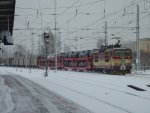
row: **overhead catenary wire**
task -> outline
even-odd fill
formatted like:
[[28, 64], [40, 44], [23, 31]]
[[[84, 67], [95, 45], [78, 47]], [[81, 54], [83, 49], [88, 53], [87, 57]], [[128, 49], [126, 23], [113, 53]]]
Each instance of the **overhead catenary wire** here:
[[[147, 19], [145, 18], [150, 15], [145, 16], [141, 17], [140, 15], [140, 20], [144, 21], [143, 20], [145, 19]], [[123, 33], [121, 32], [125, 29], [120, 30], [119, 32], [115, 33], [118, 34]], [[132, 18], [132, 23], [136, 21], [135, 17], [133, 20]], [[130, 23], [126, 25], [128, 26], [127, 27], [131, 24]], [[144, 29], [143, 27], [142, 29]], [[149, 6], [149, 8], [150, 8], [150, 7]], [[143, 14], [143, 13], [142, 12], [142, 14]], [[135, 29], [135, 26], [134, 27]], [[129, 26], [129, 28], [130, 28], [130, 27]]]
[[[74, 5], [76, 4], [80, 1], [78, 0], [77, 0], [66, 9], [59, 14], [61, 15], [57, 15], [56, 13], [57, 17], [58, 17], [65, 13], [66, 12], [70, 9], [74, 7], [72, 6], [76, 6]], [[97, 1], [85, 4], [83, 5], [87, 5], [95, 3], [102, 1], [104, 0], [97, 0]], [[52, 21], [47, 24], [50, 24], [55, 20], [53, 19]], [[77, 6], [80, 7], [81, 7], [81, 5]]]
[[[77, 13], [74, 13], [76, 14], [74, 16], [70, 18], [65, 22], [64, 23], [64, 24], [67, 23], [67, 30], [68, 28], [68, 23], [72, 20], [76, 18], [73, 18], [77, 16], [76, 15], [80, 15], [80, 12]], [[87, 10], [90, 6], [85, 9], [83, 10]], [[77, 12], [78, 9], [80, 8], [76, 7], [79, 8], [75, 10], [77, 11], [76, 12]], [[102, 1], [104, 0], [101, 0], [98, 2]], [[68, 35], [66, 38], [68, 39]], [[81, 4], [80, 4], [81, 6], [83, 5]], [[74, 31], [74, 32], [78, 33], [75, 31]], [[68, 30], [66, 31], [68, 32]], [[88, 13], [88, 15], [89, 15], [89, 14]], [[62, 27], [61, 26], [61, 28], [62, 28]], [[69, 27], [69, 29], [70, 29], [70, 28]], [[81, 30], [82, 30], [82, 29], [81, 28]], [[67, 34], [68, 34], [69, 33], [67, 33]]]
[[[50, 9], [54, 10], [55, 8], [50, 7], [42, 8], [36, 8], [26, 7], [22, 7], [16, 6], [17, 9], [21, 9], [30, 10], [46, 10]], [[101, 1], [105, 1], [103, 0], [96, 0], [98, 1], [89, 2], [84, 4], [73, 6], [70, 8], [82, 7], [93, 4], [95, 4]], [[65, 7], [57, 7], [57, 9], [67, 9], [71, 7], [69, 6]]]
[[[101, 18], [88, 25], [84, 26], [86, 27], [91, 26], [98, 22], [101, 22], [99, 21], [105, 19], [101, 17]], [[140, 1], [130, 4], [127, 6], [125, 7], [128, 8], [129, 8], [136, 5], [138, 3], [143, 1], [144, 0], [140, 0]], [[125, 9], [121, 9], [121, 10], [113, 12], [112, 14], [107, 16], [108, 17], [109, 17], [118, 13], [119, 12], [120, 12]]]
[[[78, 35], [79, 36], [81, 36], [88, 33], [89, 34], [93, 32], [94, 31], [88, 29], [96, 28], [95, 29], [95, 31], [102, 31], [103, 29], [103, 25], [104, 25], [103, 23], [104, 19], [100, 20], [102, 19], [99, 20], [95, 23], [90, 25], [90, 23], [94, 23], [92, 22], [96, 21], [97, 18], [94, 19], [96, 20], [92, 19], [91, 19], [89, 23], [82, 27], [78, 27], [77, 30], [75, 29], [70, 27], [68, 28], [70, 28], [69, 33], [69, 35], [70, 33], [69, 38], [75, 37], [74, 36], [76, 32], [80, 32]], [[74, 14], [75, 13], [68, 12], [67, 14], [67, 10], [66, 12], [62, 14], [58, 12], [56, 15], [59, 16], [57, 15], [61, 15], [58, 17], [60, 17], [64, 18], [66, 15], [70, 15], [71, 17], [71, 14], [73, 18]], [[61, 32], [65, 32], [66, 28], [64, 26], [65, 23], [68, 18], [67, 18], [63, 24], [62, 23], [58, 23], [58, 27], [60, 28]], [[122, 14], [123, 10], [113, 15], [112, 13], [112, 15], [107, 12], [106, 17], [108, 16], [108, 19], [110, 16], [110, 18], [114, 17], [112, 18], [117, 17], [115, 16], [119, 14], [122, 15], [121, 12]], [[119, 16], [117, 20], [119, 22], [115, 25], [114, 26], [114, 27], [117, 26], [119, 26], [120, 22], [121, 24], [121, 19], [125, 17], [121, 16], [120, 15], [120, 19]], [[86, 14], [83, 10], [83, 9], [80, 11], [78, 11], [78, 16], [81, 15], [86, 15]], [[112, 19], [108, 22], [111, 27], [112, 22], [114, 24], [115, 20], [116, 19]], [[37, 23], [37, 27], [39, 23], [40, 25], [40, 20], [36, 20], [35, 24], [32, 26], [36, 26]], [[74, 11], [79, 5], [79, 4], [75, 4], [72, 8]], [[124, 22], [127, 26], [128, 24], [129, 20], [130, 21], [132, 21], [132, 17], [126, 21], [128, 21], [128, 22], [125, 22]], [[129, 5], [126, 5], [127, 6], [123, 8], [123, 9], [125, 8], [127, 9], [124, 10], [126, 10], [125, 12], [127, 15], [128, 11], [127, 12], [128, 8], [126, 8]], [[48, 22], [44, 21], [46, 22], [42, 21], [44, 22], [43, 25], [43, 26], [47, 27], [46, 26]], [[46, 17], [48, 13], [43, 13], [42, 15]], [[89, 12], [90, 13], [92, 13], [88, 16], [92, 15], [91, 16], [95, 14], [93, 12]], [[134, 23], [135, 22], [130, 22], [133, 24], [129, 24], [129, 26], [133, 25]], [[37, 30], [37, 32], [41, 30], [37, 28], [38, 29], [34, 29], [32, 30]], [[41, 7], [41, 11], [44, 11], [43, 7], [42, 9]], [[48, 14], [52, 15], [50, 14], [54, 15], [56, 14], [50, 13]], [[50, 9], [55, 9], [52, 7], [50, 7]], [[96, 24], [98, 27], [95, 28]], [[82, 33], [81, 30], [82, 29], [84, 29], [86, 30], [82, 30]], [[143, 12], [143, 14], [147, 14], [145, 13]], [[96, 14], [100, 14], [102, 13], [98, 13]], [[115, 33], [117, 30], [113, 33], [115, 34]], [[65, 35], [64, 33], [64, 37], [65, 39]], [[139, 1], [134, 2], [136, 3]], [[69, 7], [64, 8], [66, 9]], [[38, 7], [36, 10], [39, 9]], [[35, 15], [36, 17], [36, 14], [32, 14]], [[87, 15], [88, 13], [88, 12], [87, 10]], [[128, 17], [126, 15], [124, 16]], [[121, 35], [123, 33], [122, 31]], [[82, 8], [82, 3], [81, 6]], [[122, 30], [124, 29], [123, 27]], [[73, 30], [73, 29], [74, 29], [74, 33]], [[130, 5], [132, 4], [128, 4]], [[64, 17], [62, 17], [63, 15]], [[74, 22], [73, 20], [72, 22]], [[127, 30], [129, 30], [128, 28]], [[59, 7], [58, 8], [59, 10]], [[129, 11], [130, 13], [130, 10]], [[34, 16], [33, 17], [34, 19]], [[61, 27], [62, 26], [64, 27]]]
[[[84, 27], [81, 28], [88, 28], [86, 27], [91, 26], [95, 24], [96, 24], [102, 20], [104, 20], [104, 18], [102, 17], [89, 24]], [[114, 15], [123, 10], [123, 9], [116, 11], [112, 13], [111, 14], [106, 16], [106, 18], [107, 18]], [[136, 3], [143, 1], [141, 0]], [[132, 5], [128, 5], [127, 7], [131, 6]]]

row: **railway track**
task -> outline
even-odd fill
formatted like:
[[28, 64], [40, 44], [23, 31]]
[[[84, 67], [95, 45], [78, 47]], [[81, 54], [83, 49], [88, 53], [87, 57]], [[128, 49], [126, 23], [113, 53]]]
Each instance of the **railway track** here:
[[[66, 82], [69, 81], [73, 84], [76, 83], [76, 84], [80, 84], [81, 86], [84, 85], [96, 87], [99, 90], [103, 89], [102, 88], [107, 90], [106, 93], [107, 96], [107, 91], [110, 92], [108, 91], [113, 92], [117, 93], [115, 94], [120, 93], [124, 95], [128, 95], [130, 97], [138, 98], [144, 100], [148, 102], [149, 100], [150, 102], [150, 98], [142, 95], [139, 94], [141, 93], [133, 93], [129, 91], [121, 90], [119, 89], [124, 88], [124, 87], [120, 85], [115, 85], [117, 84], [107, 82], [99, 83], [99, 81], [97, 80], [89, 80], [91, 81], [87, 80], [90, 78], [88, 76], [84, 77], [79, 77], [78, 75], [78, 79], [76, 78], [69, 78], [66, 76], [60, 76], [62, 75], [55, 77], [57, 76], [52, 75], [49, 77], [53, 77], [49, 79], [50, 86], [52, 85], [53, 87], [53, 85], [57, 87], [59, 88], [57, 89], [65, 89], [67, 91], [74, 93], [78, 95], [81, 95], [85, 97], [90, 99], [91, 100], [96, 101], [96, 102], [105, 104], [105, 105], [113, 108], [116, 109], [120, 110], [120, 113], [136, 113], [130, 109], [127, 108], [123, 106], [120, 106], [120, 105], [107, 100], [106, 98], [106, 100], [102, 98], [100, 98], [90, 94], [90, 95], [83, 91], [79, 90], [75, 88], [72, 88], [68, 86], [63, 84], [63, 82], [60, 82], [66, 80]], [[129, 89], [134, 91], [135, 90], [126, 87], [125, 89]], [[59, 81], [55, 81], [56, 78]], [[98, 78], [99, 76], [101, 80], [101, 78], [99, 75]], [[35, 82], [39, 83], [38, 81]], [[54, 90], [53, 90], [54, 92], [56, 91]], [[146, 91], [146, 92], [150, 93], [147, 91]], [[108, 95], [109, 97], [109, 92]], [[112, 86], [114, 87], [111, 87]], [[56, 92], [57, 94], [57, 91]]]
[[[150, 76], [144, 76], [144, 75], [135, 75], [135, 74], [129, 74], [125, 76], [123, 75], [124, 77], [137, 77], [138, 78], [150, 79]], [[105, 85], [111, 85], [111, 86], [120, 87], [120, 88], [126, 88], [121, 86], [121, 85], [113, 84], [113, 83], [109, 83], [109, 82], [103, 82], [102, 80], [101, 83], [105, 84]], [[85, 72], [85, 73], [90, 73], [90, 74], [97, 75], [98, 73], [97, 72]], [[84, 79], [84, 80], [90, 78], [90, 77], [87, 77], [85, 78], [85, 77], [77, 77], [80, 78], [82, 80]], [[94, 83], [98, 83], [99, 84], [100, 82], [95, 80], [90, 80], [90, 81], [93, 81]], [[103, 74], [101, 73], [101, 75], [100, 75], [101, 76], [101, 75], [104, 75], [107, 76], [108, 74]], [[81, 72], [79, 72], [80, 74]], [[74, 71], [77, 72], [77, 71]], [[102, 79], [100, 78], [100, 79]], [[62, 71], [62, 70], [61, 70]], [[84, 73], [84, 72], [83, 73]], [[92, 75], [91, 76], [92, 76]], [[110, 75], [109, 76], [110, 76]], [[112, 75], [113, 76], [113, 75]], [[116, 75], [115, 76], [116, 76]], [[118, 75], [117, 75], [118, 76]], [[119, 75], [120, 76], [120, 75]]]
[[79, 91], [68, 87], [64, 86], [61, 84], [56, 83], [51, 81], [51, 83], [57, 86], [68, 90], [76, 93], [87, 97], [89, 98], [97, 101], [107, 105], [120, 110], [123, 112], [128, 113], [132, 113], [134, 112], [127, 110], [129, 109], [125, 109], [121, 107], [111, 103], [98, 98], [85, 94], [87, 93], [81, 92]]
[[[122, 90], [118, 89], [116, 89], [108, 87], [105, 86], [100, 83], [99, 84], [95, 84], [96, 81], [92, 81], [91, 79], [91, 81], [95, 83], [88, 82], [90, 81], [84, 81], [86, 80], [83, 81], [82, 79], [80, 80], [70, 78], [62, 77], [58, 77], [66, 80], [69, 80], [83, 84], [91, 85], [99, 88], [102, 88], [106, 89], [111, 90], [125, 94], [138, 97], [143, 99], [148, 100], [150, 101], [150, 98], [144, 97], [140, 95], [137, 95], [137, 94]], [[124, 88], [126, 87], [119, 86], [119, 88], [130, 89], [128, 88]], [[113, 85], [116, 87], [117, 86], [118, 88], [118, 85]], [[105, 85], [108, 85], [108, 83], [105, 83]], [[111, 86], [114, 84], [110, 84]], [[150, 93], [149, 90], [148, 92]], [[102, 85], [99, 85], [100, 84]]]

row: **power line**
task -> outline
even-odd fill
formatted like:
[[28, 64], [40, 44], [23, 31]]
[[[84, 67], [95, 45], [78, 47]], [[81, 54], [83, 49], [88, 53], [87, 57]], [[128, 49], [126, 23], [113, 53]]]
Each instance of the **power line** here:
[[[56, 13], [57, 17], [58, 17], [62, 15], [70, 9], [74, 7], [74, 5], [78, 3], [79, 1], [80, 0], [76, 0], [75, 2], [68, 7], [62, 12], [58, 15]], [[76, 7], [76, 8], [79, 7], [88, 5], [97, 3], [98, 2], [103, 1], [104, 0], [98, 0], [93, 2], [87, 3], [86, 2], [83, 6], [83, 3], [81, 6], [81, 4], [77, 6]], [[53, 22], [54, 20], [54, 19], [50, 22], [49, 23], [49, 24]]]
[[[98, 19], [97, 20], [85, 26], [85, 28], [89, 26], [94, 26], [92, 25], [96, 24], [102, 20], [106, 19], [103, 17], [102, 17]], [[114, 12], [109, 15], [106, 15], [106, 18], [110, 17], [117, 14], [118, 13], [124, 10], [124, 8], [119, 10], [118, 10]], [[136, 5], [138, 3], [142, 2], [144, 0], [140, 0], [136, 2], [128, 5], [128, 6], [125, 7], [128, 8], [129, 8]], [[83, 26], [83, 28], [84, 28], [84, 27]]]
[[[50, 10], [48, 9], [53, 10], [56, 8], [45, 7], [47, 8], [34, 8], [28, 7], [30, 8], [24, 7], [20, 7], [16, 6], [17, 9], [21, 9], [32, 10]], [[95, 4], [101, 1], [105, 1], [103, 0], [96, 0], [98, 1], [90, 2], [80, 5], [76, 6], [72, 6], [71, 8], [82, 7], [93, 4]], [[71, 7], [69, 6], [65, 7], [57, 7], [57, 9], [67, 9]]]
[[[77, 0], [66, 9], [60, 13], [61, 15], [69, 10], [70, 9], [77, 3], [78, 3], [79, 0]], [[55, 19], [52, 20], [52, 21], [47, 24], [51, 24]], [[60, 15], [57, 15], [57, 19], [58, 18]], [[55, 15], [56, 15], [56, 14], [55, 13]]]

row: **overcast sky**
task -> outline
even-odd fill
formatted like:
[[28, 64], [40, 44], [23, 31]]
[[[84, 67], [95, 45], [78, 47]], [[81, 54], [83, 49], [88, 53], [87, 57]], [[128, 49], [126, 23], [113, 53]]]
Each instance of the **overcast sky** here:
[[[136, 5], [139, 4], [140, 6], [140, 32], [141, 30], [140, 37], [142, 38], [147, 37], [145, 38], [150, 38], [150, 0], [56, 0], [57, 4], [57, 28], [59, 28], [58, 32], [61, 34], [62, 48], [64, 44], [72, 45], [72, 51], [76, 45], [75, 38], [78, 37], [77, 46], [78, 44], [78, 50], [83, 50], [96, 48], [96, 44], [97, 40], [101, 38], [104, 39], [104, 25], [106, 20], [108, 23], [108, 33], [109, 43], [112, 43], [112, 39], [114, 36], [118, 37], [118, 36], [122, 38], [122, 42], [132, 41], [131, 40], [136, 40], [135, 29], [128, 28], [109, 28], [112, 27], [136, 27]], [[35, 49], [38, 45], [37, 43], [39, 39], [39, 35], [48, 28], [54, 33], [54, 16], [55, 18], [54, 11], [54, 0], [16, 0], [16, 5], [14, 29], [21, 29], [19, 30], [14, 30], [14, 40], [15, 44], [21, 43], [25, 45], [25, 35], [28, 45], [28, 49], [32, 48], [33, 44], [30, 33], [30, 30], [23, 30], [28, 27], [25, 24], [25, 18], [27, 23], [29, 21], [29, 28], [35, 30], [31, 30], [31, 33], [34, 33], [33, 37]], [[104, 8], [106, 13], [104, 14]]]

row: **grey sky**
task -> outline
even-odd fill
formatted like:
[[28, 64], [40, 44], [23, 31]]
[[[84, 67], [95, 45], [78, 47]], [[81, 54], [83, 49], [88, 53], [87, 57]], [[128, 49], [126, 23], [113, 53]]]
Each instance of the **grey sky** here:
[[[92, 49], [96, 47], [96, 43], [97, 39], [104, 37], [104, 21], [107, 20], [109, 27], [136, 27], [136, 6], [135, 4], [137, 1], [140, 6], [140, 20], [141, 29], [142, 33], [140, 34], [141, 38], [150, 37], [150, 0], [104, 0], [90, 0], [57, 0], [57, 28], [60, 28], [62, 44], [66, 43], [71, 46], [75, 46], [75, 40], [74, 40], [77, 35], [78, 39], [78, 49], [81, 50], [88, 49]], [[15, 44], [21, 43], [24, 44], [25, 40], [25, 34], [28, 44], [28, 50], [32, 44], [30, 38], [31, 38], [29, 29], [25, 33], [24, 27], [25, 29], [25, 17], [27, 17], [27, 21], [29, 21], [30, 28], [35, 28], [35, 30], [30, 31], [35, 33], [34, 37], [35, 49], [38, 45], [37, 42], [39, 39], [38, 35], [39, 35], [47, 28], [51, 28], [53, 33], [54, 31], [54, 0], [16, 0], [16, 13], [15, 20], [14, 29], [23, 29], [21, 30], [14, 30], [14, 38]], [[120, 36], [124, 42], [128, 41], [135, 40], [135, 30], [127, 29], [115, 29], [109, 28], [108, 31], [109, 43], [112, 43], [112, 34], [115, 36]], [[106, 11], [106, 16], [104, 19], [104, 6]], [[41, 29], [41, 25], [44, 30], [38, 30], [36, 29]], [[125, 15], [123, 15], [125, 10]], [[135, 14], [128, 14], [133, 13]], [[42, 17], [41, 15], [42, 12]]]

